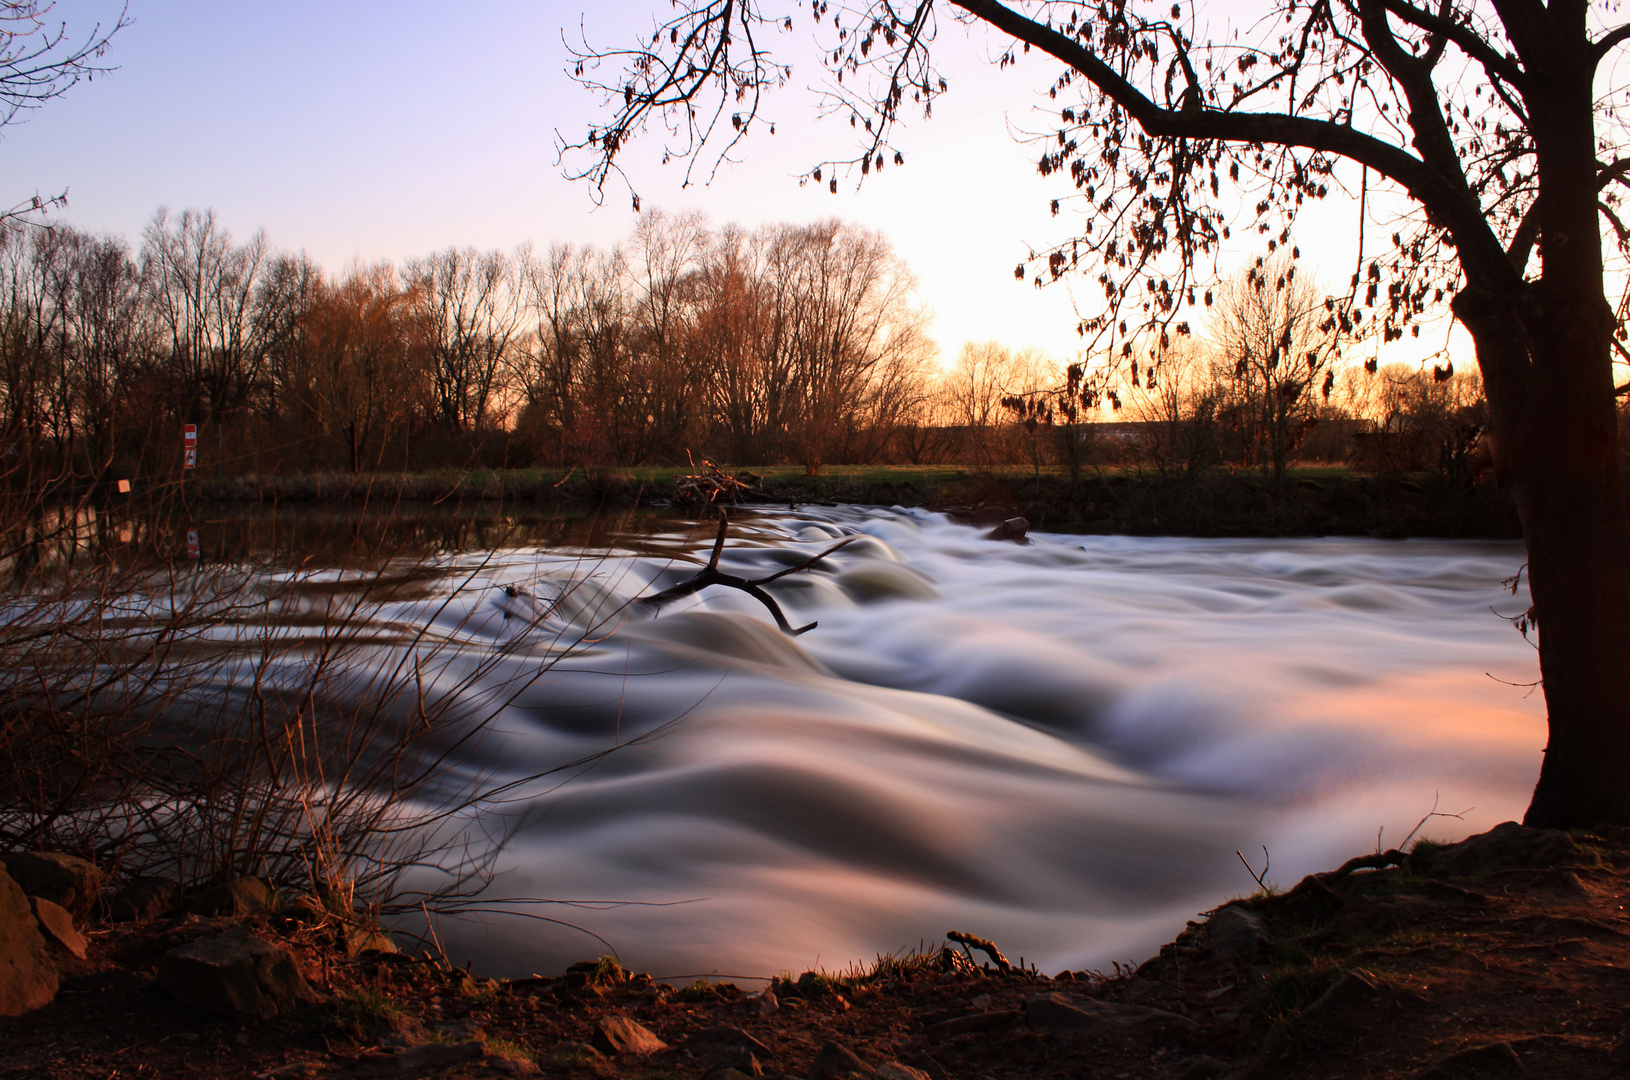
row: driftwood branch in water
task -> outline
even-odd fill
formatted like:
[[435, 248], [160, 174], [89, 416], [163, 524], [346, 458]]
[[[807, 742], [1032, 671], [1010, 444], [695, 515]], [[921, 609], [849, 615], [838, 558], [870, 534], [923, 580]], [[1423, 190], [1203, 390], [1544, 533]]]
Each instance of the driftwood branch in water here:
[[721, 508], [719, 516], [719, 529], [708, 564], [690, 578], [653, 595], [641, 598], [639, 602], [658, 609], [674, 601], [693, 594], [711, 585], [720, 585], [744, 591], [766, 606], [783, 632], [795, 637], [817, 627], [817, 621], [796, 629], [791, 626], [775, 599], [761, 587], [786, 576], [807, 569], [859, 538], [855, 536], [848, 537], [802, 563], [762, 578], [747, 579], [719, 572], [718, 566], [728, 527], [728, 517]]

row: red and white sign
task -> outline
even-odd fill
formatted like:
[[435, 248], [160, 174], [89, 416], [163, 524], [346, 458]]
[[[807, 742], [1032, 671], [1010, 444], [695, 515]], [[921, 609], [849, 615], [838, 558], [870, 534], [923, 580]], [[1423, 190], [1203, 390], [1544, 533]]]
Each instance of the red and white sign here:
[[184, 469], [193, 471], [196, 467], [197, 457], [197, 428], [195, 424], [185, 424], [184, 429]]
[[186, 536], [187, 552], [187, 556], [192, 559], [196, 559], [200, 558], [200, 550], [199, 537], [197, 529], [189, 529]]

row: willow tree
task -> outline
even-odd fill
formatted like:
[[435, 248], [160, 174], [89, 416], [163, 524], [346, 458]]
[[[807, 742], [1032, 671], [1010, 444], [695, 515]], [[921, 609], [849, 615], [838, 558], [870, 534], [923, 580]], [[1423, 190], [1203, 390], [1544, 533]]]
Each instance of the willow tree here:
[[1234, 240], [1264, 257], [1294, 242], [1290, 230], [1298, 208], [1327, 194], [1339, 168], [1375, 207], [1396, 200], [1398, 231], [1371, 244], [1349, 296], [1328, 306], [1329, 319], [1398, 340], [1445, 303], [1473, 338], [1490, 402], [1496, 475], [1516, 501], [1528, 549], [1528, 578], [1550, 724], [1549, 746], [1526, 821], [1548, 826], [1630, 823], [1630, 544], [1616, 457], [1615, 356], [1623, 356], [1621, 277], [1607, 262], [1624, 254], [1630, 230], [1618, 215], [1619, 193], [1630, 184], [1630, 140], [1614, 114], [1624, 95], [1609, 77], [1630, 29], [1582, 0], [1243, 0], [1232, 9], [1256, 20], [1253, 30], [1212, 35], [1193, 0], [1055, 2], [978, 0], [874, 1], [832, 8], [826, 0], [690, 0], [664, 8], [650, 34], [619, 50], [582, 49], [574, 73], [606, 96], [603, 120], [565, 151], [587, 153], [579, 173], [600, 187], [618, 174], [623, 149], [649, 127], [665, 133], [664, 157], [687, 157], [704, 174], [769, 125], [764, 94], [786, 84], [792, 72], [770, 48], [775, 35], [813, 18], [831, 77], [826, 106], [846, 112], [862, 136], [853, 153], [811, 165], [805, 180], [832, 185], [904, 163], [896, 142], [905, 116], [926, 113], [947, 88], [935, 40], [941, 16], [989, 34], [999, 64], [1036, 49], [1061, 65], [1046, 91], [1057, 105], [1038, 166], [1064, 183], [1054, 209], [1080, 206], [1078, 235], [1029, 264], [1038, 279], [1083, 275], [1103, 306], [1080, 329], [1117, 359], [1158, 334], [1181, 333], [1221, 249]]

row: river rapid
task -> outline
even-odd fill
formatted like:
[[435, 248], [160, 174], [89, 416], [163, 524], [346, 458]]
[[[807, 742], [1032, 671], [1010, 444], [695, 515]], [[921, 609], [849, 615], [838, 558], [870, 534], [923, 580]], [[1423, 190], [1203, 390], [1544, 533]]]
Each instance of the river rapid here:
[[[521, 788], [496, 831], [508, 836], [488, 897], [576, 901], [521, 905], [521, 910], [576, 925], [610, 942], [626, 965], [664, 977], [762, 977], [820, 967], [834, 971], [962, 929], [1050, 972], [1142, 960], [1206, 908], [1256, 888], [1235, 850], [1281, 885], [1375, 847], [1396, 845], [1433, 806], [1465, 816], [1429, 820], [1423, 834], [1449, 840], [1521, 814], [1540, 764], [1545, 716], [1537, 679], [1536, 652], [1502, 617], [1527, 605], [1503, 586], [1524, 559], [1515, 543], [1345, 539], [1229, 540], [1042, 535], [1014, 545], [921, 510], [843, 507], [753, 511], [733, 522], [720, 569], [757, 578], [804, 560], [847, 535], [861, 537], [816, 567], [770, 587], [794, 624], [820, 623], [796, 639], [780, 632], [754, 598], [719, 586], [652, 613], [627, 601], [686, 578], [707, 558], [711, 525], [617, 537], [609, 549], [542, 547], [500, 551], [379, 615], [396, 625], [432, 620], [504, 705], [469, 767], [499, 779], [528, 776], [617, 745], [596, 763]], [[447, 951], [494, 976], [548, 973], [606, 950], [588, 933], [510, 913], [438, 923]]]

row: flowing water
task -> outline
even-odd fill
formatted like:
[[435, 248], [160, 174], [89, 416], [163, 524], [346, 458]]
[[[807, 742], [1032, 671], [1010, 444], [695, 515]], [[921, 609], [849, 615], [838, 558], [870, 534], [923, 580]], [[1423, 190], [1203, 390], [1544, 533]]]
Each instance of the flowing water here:
[[1536, 678], [1536, 653], [1500, 614], [1526, 606], [1501, 585], [1523, 562], [1518, 544], [1344, 539], [1223, 540], [1035, 535], [1027, 545], [999, 542], [929, 512], [847, 507], [758, 511], [735, 520], [720, 569], [747, 578], [767, 576], [857, 535], [820, 565], [769, 586], [793, 624], [820, 623], [798, 638], [783, 635], [752, 596], [718, 586], [652, 613], [629, 600], [685, 579], [707, 559], [713, 528], [666, 520], [462, 555], [383, 602], [371, 616], [382, 627], [432, 626], [452, 657], [426, 691], [472, 682], [502, 704], [494, 730], [464, 764], [498, 781], [527, 777], [619, 745], [594, 762], [519, 788], [505, 816], [482, 824], [509, 837], [487, 897], [552, 899], [517, 909], [558, 923], [504, 914], [438, 925], [448, 951], [497, 976], [550, 972], [614, 946], [624, 963], [663, 977], [756, 977], [847, 964], [965, 930], [1049, 971], [1141, 960], [1205, 908], [1256, 887], [1235, 850], [1281, 885], [1403, 836], [1434, 806], [1465, 817], [1429, 820], [1423, 833], [1449, 839], [1520, 815], [1538, 769], [1545, 724]]

